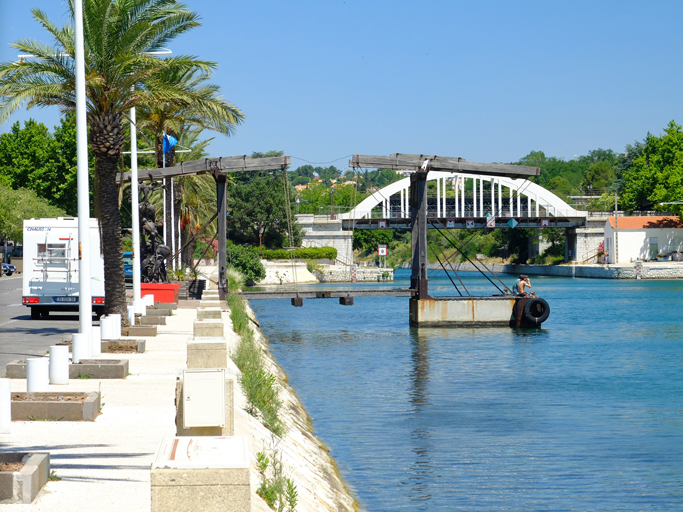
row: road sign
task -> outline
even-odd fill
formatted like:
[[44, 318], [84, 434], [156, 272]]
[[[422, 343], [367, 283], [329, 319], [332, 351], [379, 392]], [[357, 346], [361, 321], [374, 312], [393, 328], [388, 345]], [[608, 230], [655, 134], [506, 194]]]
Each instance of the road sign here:
[[455, 220], [451, 219], [447, 219], [446, 224], [446, 228], [455, 228]]
[[381, 229], [386, 229], [387, 227], [387, 221], [385, 220], [379, 220], [378, 223], [378, 228]]
[[542, 219], [541, 222], [541, 227], [549, 227], [549, 219]]
[[466, 228], [471, 229], [469, 228], [474, 228], [474, 220], [466, 220]]
[[495, 216], [491, 215], [487, 215], [487, 228], [495, 228]]
[[515, 219], [511, 219], [507, 224], [512, 228], [515, 228], [518, 224], [518, 223]]
[[379, 245], [378, 248], [378, 255], [381, 256], [387, 256], [387, 245]]

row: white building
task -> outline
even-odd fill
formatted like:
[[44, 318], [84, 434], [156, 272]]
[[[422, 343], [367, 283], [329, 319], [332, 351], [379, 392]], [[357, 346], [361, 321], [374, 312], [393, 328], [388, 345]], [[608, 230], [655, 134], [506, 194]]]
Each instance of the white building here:
[[674, 252], [683, 252], [683, 222], [676, 216], [648, 216], [634, 217], [609, 217], [605, 225], [604, 237], [608, 263], [628, 263], [638, 260], [654, 260], [658, 254], [670, 254]]

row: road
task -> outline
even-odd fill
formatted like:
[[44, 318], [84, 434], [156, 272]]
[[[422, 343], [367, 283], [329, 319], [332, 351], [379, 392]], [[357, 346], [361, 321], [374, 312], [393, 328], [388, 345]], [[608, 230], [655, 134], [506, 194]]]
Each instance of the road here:
[[78, 331], [79, 324], [77, 312], [60, 313], [51, 313], [49, 318], [44, 320], [31, 320], [29, 308], [22, 305], [22, 274], [9, 277], [5, 276], [0, 277], [0, 376], [4, 376], [6, 364], [14, 360], [46, 354], [50, 345], [60, 342], [69, 338], [71, 334]]

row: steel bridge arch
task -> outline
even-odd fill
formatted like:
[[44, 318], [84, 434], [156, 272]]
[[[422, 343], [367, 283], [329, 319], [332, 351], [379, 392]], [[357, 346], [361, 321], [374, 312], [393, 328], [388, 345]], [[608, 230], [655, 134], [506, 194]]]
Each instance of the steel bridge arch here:
[[[524, 216], [587, 217], [587, 212], [576, 210], [552, 192], [526, 179], [516, 179], [494, 176], [476, 175], [461, 173], [447, 173], [440, 171], [429, 171], [427, 181], [437, 180], [438, 211], [446, 213], [445, 202], [446, 181], [455, 179], [457, 184], [461, 178], [463, 186], [468, 178], [474, 180], [474, 207], [471, 214], [467, 215], [462, 204], [458, 205], [458, 195], [462, 195], [462, 190], [456, 188], [456, 216], [478, 216], [483, 217], [492, 213], [496, 216], [505, 216], [520, 217]], [[408, 194], [410, 187], [410, 177], [395, 182], [375, 192], [350, 211], [339, 215], [343, 219], [358, 219], [371, 218], [373, 209], [379, 205], [383, 205], [383, 217], [396, 217], [386, 206], [392, 196], [401, 193], [402, 208], [399, 217], [409, 217]], [[510, 198], [508, 208], [502, 212], [502, 187], [506, 187], [517, 194]], [[485, 198], [483, 188], [483, 182], [490, 182], [495, 189], [486, 193], [492, 200], [487, 212], [483, 207]], [[527, 215], [522, 215], [522, 196], [527, 198]], [[491, 212], [496, 202], [499, 206], [497, 211]], [[499, 186], [496, 196], [495, 185]], [[535, 207], [532, 209], [532, 200]], [[515, 205], [513, 199], [518, 203]]]

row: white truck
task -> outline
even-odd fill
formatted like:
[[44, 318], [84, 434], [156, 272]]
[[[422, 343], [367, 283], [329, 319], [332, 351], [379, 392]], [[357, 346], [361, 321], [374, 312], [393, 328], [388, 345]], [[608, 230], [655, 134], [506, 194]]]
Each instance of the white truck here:
[[[78, 218], [61, 217], [25, 220], [23, 226], [23, 304], [31, 309], [31, 319], [47, 318], [50, 311], [78, 311], [79, 303], [79, 265]], [[100, 248], [100, 237], [96, 219], [90, 219], [90, 271], [92, 303], [93, 310], [98, 317], [104, 313], [104, 263]]]

